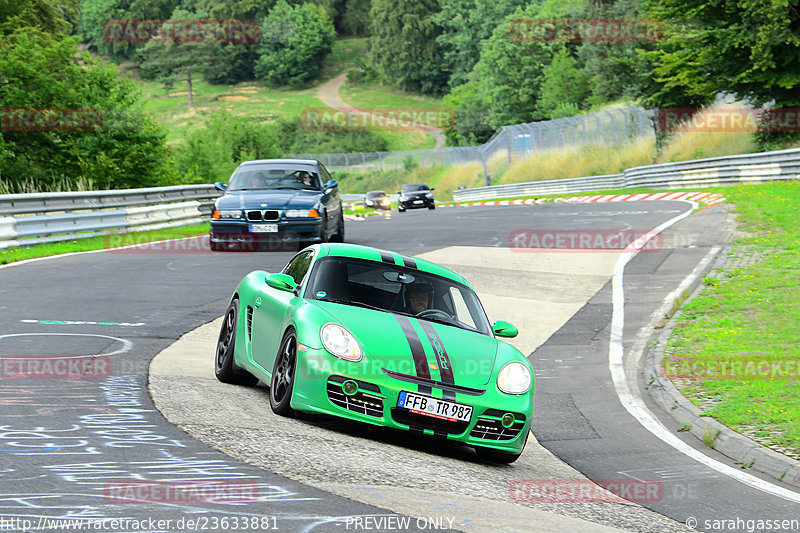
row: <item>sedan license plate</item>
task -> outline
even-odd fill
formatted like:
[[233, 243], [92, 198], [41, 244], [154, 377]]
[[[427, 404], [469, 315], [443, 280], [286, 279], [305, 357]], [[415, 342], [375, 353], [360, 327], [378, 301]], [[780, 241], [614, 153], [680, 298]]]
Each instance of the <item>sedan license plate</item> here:
[[250, 224], [250, 232], [255, 233], [278, 233], [278, 224]]
[[452, 421], [468, 422], [471, 418], [472, 410], [471, 406], [407, 392], [401, 391], [398, 398], [398, 407], [407, 409], [414, 413]]
[[416, 204], [422, 204], [423, 202], [423, 200], [414, 200], [413, 203]]

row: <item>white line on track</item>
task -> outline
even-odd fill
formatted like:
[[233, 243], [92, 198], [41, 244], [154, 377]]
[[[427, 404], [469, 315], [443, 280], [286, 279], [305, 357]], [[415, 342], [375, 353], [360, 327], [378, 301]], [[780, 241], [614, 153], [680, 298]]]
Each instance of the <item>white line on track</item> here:
[[[641, 425], [655, 436], [678, 451], [704, 465], [722, 474], [758, 490], [800, 504], [800, 494], [776, 485], [718, 461], [691, 447], [669, 431], [646, 406], [636, 386], [631, 387], [626, 375], [624, 360], [623, 336], [624, 324], [624, 270], [626, 265], [647, 242], [674, 224], [687, 217], [698, 207], [697, 203], [688, 201], [692, 208], [660, 225], [629, 245], [617, 261], [612, 279], [612, 297], [613, 307], [609, 348], [609, 366], [617, 396], [624, 407]], [[687, 279], [697, 274], [693, 272]]]

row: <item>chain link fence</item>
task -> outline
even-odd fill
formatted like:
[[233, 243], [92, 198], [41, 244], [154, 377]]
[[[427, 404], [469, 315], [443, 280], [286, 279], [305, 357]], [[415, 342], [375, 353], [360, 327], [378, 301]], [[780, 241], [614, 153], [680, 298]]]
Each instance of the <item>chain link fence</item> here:
[[399, 169], [408, 166], [446, 166], [471, 163], [483, 164], [484, 176], [488, 181], [487, 163], [499, 159], [505, 159], [509, 165], [515, 159], [527, 157], [534, 152], [576, 145], [600, 145], [613, 146], [625, 144], [655, 135], [652, 123], [653, 112], [637, 106], [629, 106], [558, 119], [502, 127], [491, 139], [482, 145], [421, 150], [319, 154], [291, 154], [292, 157], [320, 160], [329, 169], [342, 170], [348, 173], [361, 171]]

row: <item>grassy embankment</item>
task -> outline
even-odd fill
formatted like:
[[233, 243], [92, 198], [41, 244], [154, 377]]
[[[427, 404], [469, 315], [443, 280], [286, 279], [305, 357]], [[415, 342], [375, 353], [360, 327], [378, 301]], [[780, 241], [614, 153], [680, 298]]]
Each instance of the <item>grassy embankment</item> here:
[[[796, 458], [800, 458], [800, 357], [797, 350], [800, 345], [800, 308], [797, 297], [800, 292], [800, 182], [742, 186], [716, 189], [735, 205], [742, 235], [736, 239], [735, 253], [754, 256], [761, 259], [745, 266], [725, 269], [719, 277], [706, 277], [704, 290], [685, 306], [667, 347], [665, 363], [668, 373], [687, 397], [720, 422]], [[713, 445], [713, 434], [706, 445]]]
[[[178, 84], [170, 91], [165, 91], [161, 83], [133, 78], [144, 95], [144, 109], [152, 114], [168, 131], [167, 141], [172, 144], [181, 142], [188, 132], [203, 125], [207, 116], [217, 110], [225, 109], [238, 116], [251, 120], [268, 122], [276, 119], [293, 120], [300, 119], [304, 110], [318, 110], [326, 107], [317, 97], [317, 89], [320, 84], [355, 66], [355, 58], [366, 53], [366, 38], [346, 38], [335, 41], [332, 53], [327, 57], [320, 78], [314, 84], [302, 89], [270, 88], [259, 82], [247, 82], [234, 85], [212, 85], [200, 80], [193, 83], [194, 108], [188, 109], [186, 84]], [[347, 83], [341, 93], [345, 100], [357, 107], [382, 107], [375, 102], [389, 102], [391, 108], [413, 109], [438, 107], [442, 101], [437, 99], [411, 95], [382, 86], [368, 85], [352, 87]], [[389, 150], [408, 150], [430, 148], [435, 144], [431, 136], [419, 131], [397, 131], [385, 130], [375, 132], [385, 139]], [[357, 101], [349, 102], [347, 98], [352, 91]], [[314, 147], [309, 146], [307, 152], [315, 152]]]

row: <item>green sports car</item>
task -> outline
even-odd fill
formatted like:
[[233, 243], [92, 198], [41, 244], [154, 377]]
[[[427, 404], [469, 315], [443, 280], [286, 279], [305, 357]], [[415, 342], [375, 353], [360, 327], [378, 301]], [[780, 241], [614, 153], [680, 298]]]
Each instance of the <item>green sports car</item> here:
[[215, 375], [223, 382], [254, 386], [259, 380], [270, 386], [269, 400], [273, 412], [289, 417], [296, 411], [326, 414], [455, 441], [474, 447], [481, 457], [490, 461], [511, 463], [519, 457], [526, 443], [533, 411], [533, 373], [528, 360], [519, 350], [495, 337], [514, 337], [519, 332], [510, 324], [499, 321], [491, 325], [473, 289], [461, 275], [434, 263], [364, 246], [328, 243], [311, 246], [298, 253], [280, 273], [251, 272], [238, 284], [223, 320], [215, 358]]

